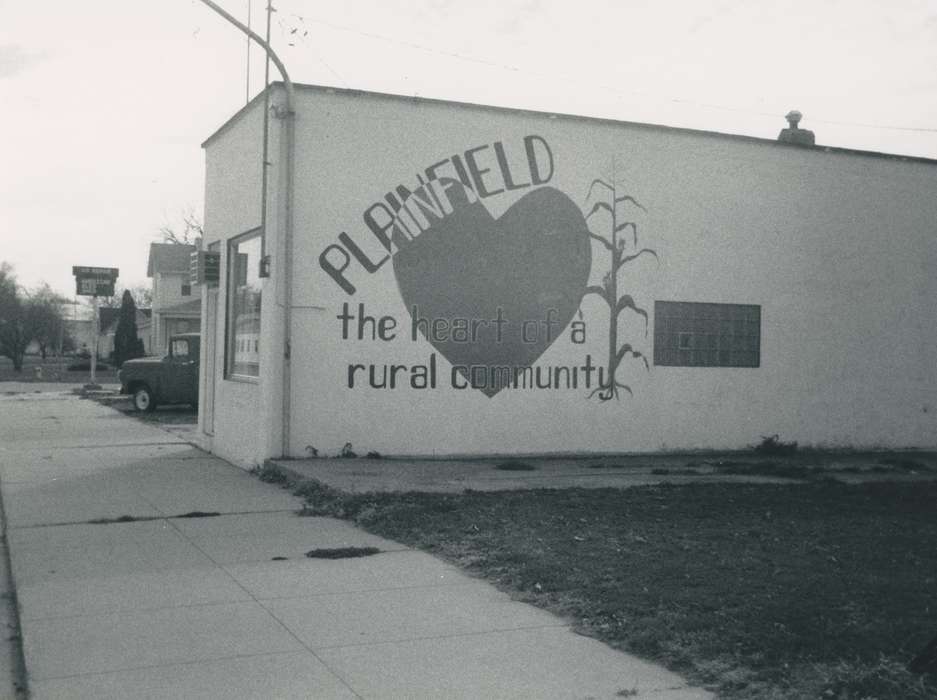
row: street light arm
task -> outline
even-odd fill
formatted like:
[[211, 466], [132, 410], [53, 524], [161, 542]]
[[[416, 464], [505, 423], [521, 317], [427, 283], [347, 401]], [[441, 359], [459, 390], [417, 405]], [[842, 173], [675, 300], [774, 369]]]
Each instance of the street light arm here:
[[274, 63], [281, 74], [286, 89], [287, 97], [287, 105], [288, 113], [292, 114], [293, 108], [293, 85], [285, 66], [267, 42], [249, 27], [241, 22], [217, 4], [211, 0], [200, 0], [206, 5], [250, 37], [254, 41], [259, 44]]
[[[282, 76], [286, 93], [285, 137], [286, 155], [284, 184], [285, 198], [283, 225], [283, 246], [284, 258], [282, 266], [283, 292], [283, 350], [281, 440], [281, 456], [289, 456], [292, 396], [291, 371], [291, 354], [293, 250], [293, 207], [295, 173], [295, 145], [294, 90], [286, 68], [266, 41], [211, 0], [200, 0], [206, 5], [243, 32], [262, 47], [268, 56], [276, 65]], [[265, 247], [266, 234], [264, 229], [261, 240]], [[266, 207], [266, 193], [264, 193], [262, 207]], [[266, 173], [266, 161], [262, 172]]]

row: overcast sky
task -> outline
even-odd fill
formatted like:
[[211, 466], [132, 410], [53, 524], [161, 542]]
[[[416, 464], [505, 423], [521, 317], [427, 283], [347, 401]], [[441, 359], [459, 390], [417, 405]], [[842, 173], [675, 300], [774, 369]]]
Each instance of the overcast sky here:
[[[276, 0], [271, 40], [297, 82], [578, 114], [775, 138], [790, 108], [804, 112], [802, 127], [815, 130], [818, 144], [937, 158], [937, 0], [775, 2], [768, 0], [480, 0], [456, 2], [452, 0]], [[202, 211], [204, 184], [202, 141], [246, 102], [247, 42], [238, 31], [197, 0], [52, 0], [45, 2], [2, 0], [0, 39], [0, 118], [3, 165], [0, 175], [0, 260], [14, 264], [20, 282], [30, 288], [45, 280], [62, 293], [74, 293], [71, 265], [119, 267], [123, 286], [146, 284], [146, 252], [164, 224], [179, 225], [184, 210]], [[259, 49], [251, 49], [250, 94], [262, 88], [263, 64]], [[229, 11], [246, 22], [249, 0], [218, 0]], [[252, 0], [252, 25], [262, 33], [266, 0]]]

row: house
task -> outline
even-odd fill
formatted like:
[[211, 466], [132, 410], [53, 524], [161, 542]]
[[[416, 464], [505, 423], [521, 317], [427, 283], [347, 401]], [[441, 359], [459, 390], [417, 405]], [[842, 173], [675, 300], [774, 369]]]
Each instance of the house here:
[[205, 244], [220, 256], [220, 283], [203, 289], [200, 430], [206, 448], [247, 467], [277, 456], [336, 455], [344, 445], [392, 456], [599, 453], [743, 448], [770, 434], [811, 446], [914, 448], [937, 447], [937, 321], [932, 300], [937, 297], [937, 161], [810, 144], [810, 138], [761, 138], [310, 86], [271, 85], [267, 180], [263, 183], [264, 95], [247, 104], [203, 144], [206, 159]]
[[75, 350], [79, 352], [83, 351], [90, 352], [94, 349], [94, 330], [93, 311], [90, 306], [76, 300], [64, 301], [58, 306], [64, 322], [64, 333], [73, 341]]
[[146, 274], [152, 279], [152, 295], [150, 324], [144, 324], [142, 329], [149, 337], [148, 354], [164, 355], [168, 350], [168, 339], [172, 334], [199, 331], [201, 312], [201, 293], [198, 285], [193, 285], [190, 279], [190, 264], [191, 254], [198, 249], [195, 245], [182, 244], [151, 243]]

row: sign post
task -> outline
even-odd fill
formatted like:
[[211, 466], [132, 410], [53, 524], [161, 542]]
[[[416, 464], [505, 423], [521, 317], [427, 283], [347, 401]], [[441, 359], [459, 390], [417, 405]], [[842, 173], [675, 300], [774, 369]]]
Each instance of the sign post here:
[[99, 322], [99, 309], [97, 295], [92, 297], [94, 339], [93, 348], [90, 363], [90, 384], [94, 389], [98, 386], [96, 380], [96, 366], [98, 350]]
[[99, 344], [99, 313], [98, 296], [110, 296], [114, 295], [115, 282], [119, 275], [119, 269], [113, 268], [78, 266], [73, 266], [73, 274], [76, 279], [76, 295], [92, 296], [93, 320], [93, 347], [90, 360], [90, 383], [84, 388], [91, 389], [100, 388], [96, 381], [96, 367]]

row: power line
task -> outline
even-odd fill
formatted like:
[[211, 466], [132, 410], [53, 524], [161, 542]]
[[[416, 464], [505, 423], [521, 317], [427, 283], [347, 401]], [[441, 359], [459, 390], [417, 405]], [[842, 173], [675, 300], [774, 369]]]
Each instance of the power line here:
[[[411, 49], [448, 57], [467, 62], [517, 73], [553, 80], [559, 80], [571, 84], [580, 85], [585, 81], [581, 79], [537, 72], [515, 66], [439, 49], [400, 39], [337, 24], [324, 20], [292, 14], [291, 16], [303, 23], [308, 22], [371, 39], [387, 42]], [[780, 117], [778, 113], [700, 102], [694, 100], [681, 98], [669, 98], [640, 91], [621, 91], [618, 87], [592, 82], [595, 86], [624, 98], [635, 96], [647, 97], [664, 102], [690, 105], [703, 108], [774, 118]], [[822, 119], [811, 117], [810, 122], [834, 125], [892, 131], [903, 131], [921, 133], [937, 133], [937, 128], [888, 125]], [[318, 59], [347, 86], [336, 70], [329, 65], [317, 54]], [[295, 29], [287, 29], [281, 22], [281, 28], [296, 35]], [[309, 32], [304, 32], [303, 37]]]
[[[303, 30], [302, 34], [299, 34], [298, 28], [287, 26], [282, 19], [278, 18], [277, 23], [287, 39], [287, 45], [291, 47], [295, 46], [297, 41], [301, 41], [308, 36], [308, 30]], [[350, 88], [349, 84], [337, 70], [324, 59], [324, 57], [310, 45], [309, 49], [318, 61], [324, 65], [339, 81], [345, 88]], [[291, 16], [299, 19], [302, 24], [303, 18], [295, 14]]]

